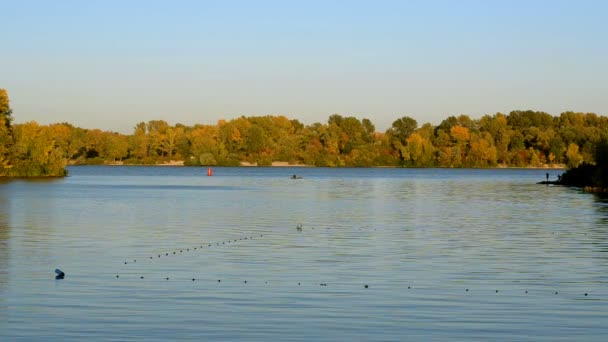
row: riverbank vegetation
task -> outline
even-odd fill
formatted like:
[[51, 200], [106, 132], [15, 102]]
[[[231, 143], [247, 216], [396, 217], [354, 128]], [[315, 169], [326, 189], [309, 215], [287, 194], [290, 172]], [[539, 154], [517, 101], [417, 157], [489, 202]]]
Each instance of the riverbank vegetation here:
[[15, 129], [24, 132], [37, 131], [41, 136], [33, 144], [50, 144], [47, 149], [58, 149], [64, 158], [72, 164], [155, 164], [178, 160], [183, 160], [185, 165], [238, 166], [243, 162], [265, 166], [277, 161], [314, 166], [342, 167], [393, 166], [416, 167], [538, 167], [556, 165], [577, 166], [583, 162], [595, 163], [594, 148], [608, 132], [608, 118], [591, 113], [566, 112], [556, 116], [534, 111], [514, 111], [506, 115], [499, 113], [473, 120], [467, 115], [449, 117], [436, 126], [428, 123], [419, 126], [416, 120], [406, 116], [396, 120], [386, 132], [377, 132], [371, 120], [332, 114], [326, 123], [303, 124], [296, 119], [289, 119], [283, 116], [252, 116], [220, 121], [213, 125], [172, 125], [162, 120], [137, 123], [132, 134], [127, 135], [95, 129], [86, 129], [63, 123], [41, 126], [33, 122], [15, 125]]
[[13, 119], [8, 96], [6, 90], [0, 88], [0, 177], [35, 177], [64, 176], [68, 173], [65, 169], [66, 161], [64, 151], [58, 143], [56, 134], [51, 126], [41, 126], [33, 122], [15, 125], [11, 124]]
[[11, 114], [5, 91], [6, 102], [2, 115], [3, 123], [0, 138], [0, 154], [5, 175], [33, 175], [56, 174], [66, 162], [72, 164], [157, 164], [183, 160], [184, 165], [237, 166], [245, 163], [267, 167], [278, 160], [296, 165], [339, 167], [362, 167], [379, 166], [402, 167], [453, 167], [458, 168], [566, 166], [572, 168], [584, 163], [596, 164], [595, 148], [601, 140], [608, 137], [608, 118], [592, 113], [564, 112], [557, 116], [538, 111], [513, 111], [507, 114], [498, 113], [473, 119], [466, 115], [450, 116], [436, 126], [429, 123], [419, 125], [417, 121], [407, 115], [397, 119], [386, 132], [378, 132], [371, 120], [336, 114], [329, 116], [327, 122], [306, 125], [297, 120], [278, 115], [240, 117], [230, 120], [221, 120], [215, 124], [172, 125], [162, 119], [137, 123], [131, 135], [100, 130], [76, 127], [68, 123], [40, 125], [35, 122], [11, 125]]
[[584, 162], [580, 165], [566, 171], [561, 178], [559, 184], [569, 186], [579, 187], [585, 189], [585, 191], [599, 193], [608, 193], [608, 140], [604, 139], [597, 145], [595, 153], [595, 163]]

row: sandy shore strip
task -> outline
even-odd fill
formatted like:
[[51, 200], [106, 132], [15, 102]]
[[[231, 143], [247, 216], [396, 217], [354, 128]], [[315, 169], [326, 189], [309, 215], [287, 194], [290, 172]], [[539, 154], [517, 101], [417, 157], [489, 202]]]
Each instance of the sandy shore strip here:
[[[310, 167], [309, 165], [301, 164], [289, 164], [288, 162], [278, 161], [274, 161], [276, 162], [272, 162], [271, 167]], [[241, 162], [241, 166], [250, 167], [258, 167], [257, 163]]]

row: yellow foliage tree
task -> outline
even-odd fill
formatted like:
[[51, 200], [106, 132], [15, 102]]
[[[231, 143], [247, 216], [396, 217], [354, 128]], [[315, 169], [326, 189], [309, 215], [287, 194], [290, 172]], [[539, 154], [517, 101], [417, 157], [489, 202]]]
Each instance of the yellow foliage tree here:
[[419, 133], [415, 132], [410, 135], [406, 140], [406, 146], [402, 148], [402, 154], [407, 163], [409, 161], [412, 166], [420, 167], [424, 167], [432, 165], [433, 161], [433, 156], [435, 149], [430, 141], [426, 138], [422, 137]]
[[569, 168], [573, 168], [578, 166], [583, 160], [583, 157], [579, 151], [579, 147], [576, 143], [571, 143], [568, 147], [566, 154], [567, 161], [567, 165]]

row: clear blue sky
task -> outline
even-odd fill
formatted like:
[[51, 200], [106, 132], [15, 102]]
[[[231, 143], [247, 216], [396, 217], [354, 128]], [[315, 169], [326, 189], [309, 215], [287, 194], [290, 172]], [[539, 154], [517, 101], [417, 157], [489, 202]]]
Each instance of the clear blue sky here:
[[62, 1], [0, 0], [2, 31], [0, 58], [0, 87], [9, 91], [16, 123], [34, 120], [40, 123], [69, 122], [77, 126], [130, 133], [137, 122], [157, 119], [186, 124], [215, 124], [218, 119], [253, 115], [282, 114], [306, 123], [323, 122], [333, 113], [371, 119], [378, 131], [385, 131], [395, 119], [408, 115], [423, 123], [437, 124], [450, 115], [467, 114], [474, 117], [517, 109], [543, 110], [555, 115], [567, 110], [608, 114], [608, 1], [336, 1], [253, 1], [159, 1], [145, 0]]

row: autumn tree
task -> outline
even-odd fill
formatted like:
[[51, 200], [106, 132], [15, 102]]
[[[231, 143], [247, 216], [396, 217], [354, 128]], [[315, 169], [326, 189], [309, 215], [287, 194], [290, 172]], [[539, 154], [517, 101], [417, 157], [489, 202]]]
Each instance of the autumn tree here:
[[579, 147], [576, 143], [571, 143], [568, 147], [567, 152], [566, 150], [567, 165], [569, 168], [573, 168], [578, 166], [583, 160], [583, 158], [579, 151]]
[[433, 165], [433, 160], [435, 149], [429, 139], [414, 131], [406, 140], [406, 145], [402, 149], [401, 155], [402, 155], [407, 165], [417, 167], [429, 167]]
[[123, 135], [116, 133], [111, 132], [107, 132], [102, 136], [101, 148], [103, 157], [106, 161], [115, 162], [124, 160], [128, 155], [128, 148], [129, 146], [127, 137]]
[[494, 144], [494, 140], [490, 134], [486, 132], [484, 132], [477, 134], [471, 134], [469, 145], [469, 149], [466, 156], [465, 163], [468, 167], [475, 167], [479, 168], [496, 166], [497, 162], [497, 150]]
[[54, 176], [63, 176], [67, 174], [65, 169], [66, 161], [63, 151], [56, 145], [52, 129], [47, 126], [40, 126], [34, 121], [19, 125], [14, 126], [15, 143], [12, 149], [13, 158], [13, 166], [9, 172], [10, 176], [29, 177]]
[[133, 135], [129, 136], [129, 147], [130, 155], [134, 162], [139, 162], [149, 160], [150, 143], [150, 139], [147, 133], [148, 132], [146, 122], [140, 122], [134, 127], [134, 131]]
[[405, 116], [396, 120], [385, 133], [376, 132], [372, 120], [332, 114], [325, 123], [303, 124], [297, 120], [279, 116], [242, 116], [228, 121], [220, 120], [217, 124], [188, 126], [177, 124], [173, 126], [162, 120], [154, 120], [137, 124], [132, 134], [126, 135], [94, 129], [84, 129], [64, 123], [41, 126], [34, 123], [19, 125], [19, 136], [11, 125], [12, 118], [6, 91], [1, 91], [0, 99], [0, 173], [6, 175], [11, 166], [27, 167], [29, 156], [36, 156], [35, 166], [28, 174], [46, 172], [52, 163], [51, 156], [58, 151], [63, 159], [68, 158], [74, 163], [110, 163], [120, 161], [127, 163], [154, 164], [171, 159], [184, 161], [184, 165], [215, 165], [236, 166], [245, 161], [268, 166], [274, 161], [333, 167], [350, 166], [469, 167], [493, 167], [497, 165], [536, 166], [548, 163], [567, 163], [571, 166], [587, 162], [594, 163], [596, 147], [602, 139], [608, 139], [608, 118], [591, 113], [565, 112], [556, 118], [544, 112], [528, 111], [513, 111], [506, 115], [499, 113], [484, 116], [480, 119], [472, 119], [468, 115], [450, 116], [436, 126], [426, 123], [419, 128], [415, 119]]
[[12, 118], [12, 113], [7, 92], [5, 89], [0, 89], [0, 176], [6, 176], [11, 168], [10, 151], [13, 144], [13, 136], [11, 124]]

